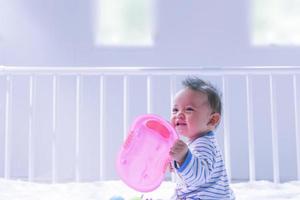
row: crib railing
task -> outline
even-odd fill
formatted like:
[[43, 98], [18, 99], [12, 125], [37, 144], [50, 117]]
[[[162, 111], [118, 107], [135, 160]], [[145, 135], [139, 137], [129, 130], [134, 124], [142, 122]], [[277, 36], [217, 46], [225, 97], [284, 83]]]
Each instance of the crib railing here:
[[300, 180], [300, 146], [299, 113], [300, 85], [299, 81], [300, 67], [226, 67], [222, 68], [206, 67], [182, 68], [106, 67], [10, 67], [1, 66], [0, 71], [0, 108], [1, 112], [0, 121], [1, 125], [0, 134], [0, 176], [9, 179], [23, 179], [31, 181], [49, 181], [53, 182], [106, 180], [117, 178], [114, 165], [117, 152], [125, 137], [128, 129], [134, 118], [141, 114], [148, 113], [158, 114], [168, 119], [173, 96], [180, 87], [180, 82], [186, 75], [196, 75], [210, 81], [220, 89], [222, 94], [224, 109], [221, 126], [217, 129], [217, 136], [225, 157], [228, 173], [232, 180], [242, 181], [269, 180], [276, 182], [292, 180]]

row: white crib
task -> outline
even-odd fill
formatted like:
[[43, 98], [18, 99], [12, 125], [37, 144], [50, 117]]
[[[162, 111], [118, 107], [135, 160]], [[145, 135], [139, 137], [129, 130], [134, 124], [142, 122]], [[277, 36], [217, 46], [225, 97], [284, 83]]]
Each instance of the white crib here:
[[294, 180], [300, 180], [300, 132], [299, 128], [300, 120], [300, 68], [296, 67], [189, 67], [185, 68], [101, 67], [11, 67], [1, 66], [0, 71], [0, 176], [6, 179], [20, 179], [32, 182], [61, 182], [74, 181], [79, 182], [118, 179], [115, 170], [115, 157], [127, 133], [127, 129], [136, 116], [147, 113], [154, 113], [169, 119], [172, 97], [181, 86], [181, 80], [188, 75], [196, 75], [210, 81], [220, 89], [222, 93], [224, 111], [222, 122], [217, 131], [218, 139], [224, 154], [229, 175], [232, 181], [244, 181], [269, 180], [276, 183]]

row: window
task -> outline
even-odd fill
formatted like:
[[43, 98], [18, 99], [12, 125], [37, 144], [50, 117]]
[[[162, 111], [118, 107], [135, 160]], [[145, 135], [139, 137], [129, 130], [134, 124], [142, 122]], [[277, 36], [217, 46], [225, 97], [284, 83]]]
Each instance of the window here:
[[98, 5], [96, 10], [97, 14], [96, 16], [97, 20], [96, 29], [96, 44], [104, 46], [149, 46], [153, 45], [154, 17], [153, 0], [97, 0]]
[[300, 45], [300, 0], [254, 0], [253, 10], [252, 25], [252, 43], [255, 45], [278, 45], [291, 46]]

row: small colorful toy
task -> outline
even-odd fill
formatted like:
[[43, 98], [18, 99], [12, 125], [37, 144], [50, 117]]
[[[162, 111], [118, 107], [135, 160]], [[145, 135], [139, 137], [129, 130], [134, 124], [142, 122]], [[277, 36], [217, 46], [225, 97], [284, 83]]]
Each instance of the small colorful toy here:
[[138, 117], [132, 125], [126, 140], [122, 146], [117, 158], [117, 171], [121, 179], [130, 187], [141, 192], [150, 192], [158, 187], [164, 179], [165, 173], [170, 161], [169, 151], [175, 141], [179, 138], [173, 127], [164, 119], [158, 116], [149, 114]]
[[114, 196], [109, 199], [111, 200], [125, 200], [123, 197], [119, 196]]
[[[110, 200], [126, 200], [121, 196], [114, 196], [109, 199]], [[143, 199], [143, 195], [141, 196], [135, 196], [130, 198], [129, 200], [142, 200]]]

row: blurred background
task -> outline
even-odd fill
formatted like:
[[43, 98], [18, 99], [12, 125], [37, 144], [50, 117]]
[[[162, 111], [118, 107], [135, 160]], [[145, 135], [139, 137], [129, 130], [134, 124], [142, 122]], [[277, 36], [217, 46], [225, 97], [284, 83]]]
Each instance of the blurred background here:
[[73, 0], [46, 0], [42, 1], [34, 0], [21, 1], [17, 0], [0, 0], [0, 64], [4, 65], [31, 66], [158, 66], [162, 67], [175, 66], [232, 66], [299, 65], [299, 27], [300, 19], [299, 14], [300, 7], [297, 0], [245, 0], [220, 2], [216, 0], [207, 1], [191, 0], [187, 2], [178, 0]]
[[180, 81], [187, 75], [197, 75], [212, 82], [223, 94], [225, 114], [221, 125], [218, 130], [218, 138], [226, 160], [232, 180], [240, 181], [255, 180], [271, 180], [275, 182], [300, 179], [299, 87], [300, 43], [300, 2], [296, 0], [233, 0], [229, 1], [177, 0], [34, 0], [0, 0], [0, 163], [0, 177], [22, 179], [33, 181], [88, 181], [118, 179], [114, 168], [116, 155], [133, 120], [139, 115], [147, 113], [154, 113], [169, 119], [172, 96], [180, 87]]

